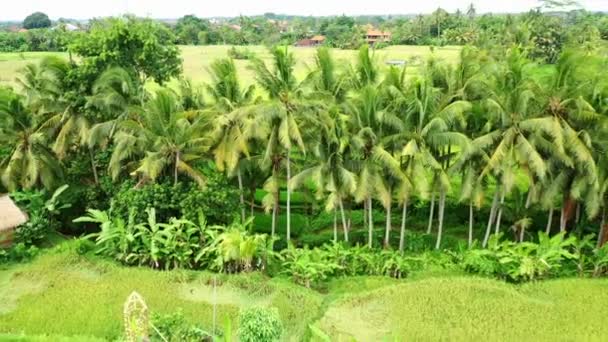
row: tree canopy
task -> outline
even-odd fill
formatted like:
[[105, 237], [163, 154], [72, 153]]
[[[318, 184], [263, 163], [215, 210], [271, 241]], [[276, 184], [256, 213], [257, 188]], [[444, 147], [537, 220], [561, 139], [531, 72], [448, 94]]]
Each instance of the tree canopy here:
[[82, 68], [84, 74], [98, 75], [98, 72], [113, 66], [121, 67], [129, 71], [143, 83], [149, 78], [160, 84], [167, 82], [171, 78], [179, 75], [181, 71], [181, 62], [178, 49], [174, 44], [175, 39], [171, 31], [154, 20], [148, 19], [139, 19], [132, 17], [122, 17], [98, 20], [92, 23], [89, 34], [83, 36], [76, 40], [70, 48], [70, 51], [83, 57]]
[[48, 16], [44, 13], [40, 12], [36, 12], [31, 14], [25, 18], [22, 24], [25, 29], [29, 29], [46, 28], [51, 26], [51, 21]]

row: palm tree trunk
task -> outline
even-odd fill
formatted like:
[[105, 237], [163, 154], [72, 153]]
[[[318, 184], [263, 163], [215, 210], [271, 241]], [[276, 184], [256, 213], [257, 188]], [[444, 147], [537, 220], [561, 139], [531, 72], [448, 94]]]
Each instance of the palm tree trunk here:
[[238, 182], [240, 199], [241, 211], [241, 216], [242, 222], [245, 222], [246, 213], [245, 212], [245, 207], [244, 194], [242, 178], [240, 168], [237, 167], [237, 178]]
[[254, 215], [255, 197], [255, 189], [252, 189], [251, 191], [251, 195], [250, 212], [250, 216], [253, 217]]
[[178, 179], [178, 167], [180, 160], [180, 153], [178, 152], [177, 151], [175, 160], [174, 177], [174, 185], [177, 185]]
[[549, 212], [548, 220], [545, 233], [548, 235], [550, 234], [551, 230], [553, 217], [554, 209], [553, 205], [551, 205]]
[[503, 210], [505, 195], [505, 193], [504, 188], [502, 192], [501, 190], [501, 194], [500, 205], [498, 210], [498, 214], [496, 219], [495, 234], [498, 234], [500, 231], [501, 219]]
[[339, 203], [342, 221], [344, 233], [344, 238], [347, 243], [349, 241], [348, 232], [348, 227], [345, 215], [342, 198], [339, 198]]
[[441, 22], [439, 18], [438, 23], [438, 37], [441, 37]]
[[368, 206], [367, 204], [368, 210], [368, 244], [369, 248], [373, 248], [373, 230], [372, 205], [372, 201], [371, 197], [367, 197]]
[[602, 247], [603, 238], [605, 233], [606, 210], [605, 206], [602, 210], [602, 214], [600, 224], [600, 229], [597, 241], [596, 247], [598, 248]]
[[469, 208], [469, 223], [468, 242], [468, 247], [470, 248], [472, 247], [473, 239], [473, 217], [474, 219], [473, 210], [473, 201], [470, 201]]
[[576, 204], [575, 220], [575, 224], [578, 224], [580, 220], [581, 214], [581, 206], [580, 202]]
[[431, 200], [430, 209], [429, 219], [427, 231], [427, 234], [431, 234], [432, 230], [432, 225], [434, 213], [435, 201], [435, 193], [433, 192]]
[[565, 202], [562, 206], [561, 210], [560, 219], [560, 233], [565, 231], [566, 229], [566, 217], [565, 219], [566, 211], [566, 205]]
[[524, 225], [521, 225], [519, 233], [519, 241], [520, 243], [523, 242], [524, 237], [525, 227]]
[[286, 220], [287, 230], [286, 228], [287, 241], [289, 242], [291, 237], [290, 216], [290, 201], [291, 195], [290, 184], [289, 184], [291, 176], [290, 161], [290, 153], [291, 149], [289, 148], [287, 151], [286, 169], [287, 173], [287, 189], [286, 212]]
[[271, 236], [274, 237], [276, 232], [276, 227], [278, 211], [279, 203], [279, 194], [277, 193], [275, 193], [275, 202], [273, 207], [272, 220]]
[[442, 233], [444, 214], [445, 205], [446, 193], [444, 189], [440, 190], [439, 209], [438, 218], [439, 222], [438, 227], [438, 232], [435, 249], [438, 250], [440, 247], [441, 243]]
[[407, 212], [408, 202], [407, 198], [404, 198], [403, 206], [402, 219], [400, 233], [399, 246], [399, 250], [402, 254], [404, 250], [405, 238], [405, 232], [407, 216]]
[[390, 231], [392, 227], [391, 216], [391, 210], [392, 208], [390, 200], [386, 209], [386, 223], [384, 241], [384, 248], [388, 248], [390, 245]]
[[532, 199], [532, 194], [533, 192], [529, 190], [526, 198], [525, 209], [528, 209], [530, 207]]
[[94, 182], [96, 186], [97, 185], [99, 184], [99, 180], [95, 162], [94, 156], [93, 152], [91, 148], [89, 148], [89, 152], [92, 170], [94, 178]]
[[348, 208], [348, 212], [347, 227], [348, 231], [350, 231], [352, 226], [352, 203], [349, 202]]
[[338, 209], [334, 208], [333, 229], [333, 240], [335, 244], [337, 241], [337, 210]]
[[484, 238], [482, 245], [485, 248], [488, 242], [491, 230], [492, 225], [494, 221], [496, 213], [496, 208], [498, 204], [499, 191], [495, 190], [489, 218]]
[[367, 225], [368, 220], [367, 216], [367, 212], [368, 206], [367, 200], [364, 200], [363, 203], [364, 207], [363, 218], [363, 227], [366, 227]]

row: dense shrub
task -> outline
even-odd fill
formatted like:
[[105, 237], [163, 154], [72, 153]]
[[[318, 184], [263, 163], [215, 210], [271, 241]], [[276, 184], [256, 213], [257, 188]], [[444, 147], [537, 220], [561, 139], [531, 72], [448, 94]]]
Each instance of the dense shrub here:
[[254, 307], [241, 311], [239, 319], [240, 322], [238, 332], [239, 340], [245, 342], [268, 342], [277, 341], [280, 339], [283, 329], [277, 308], [270, 308]]
[[0, 264], [5, 263], [18, 262], [16, 263], [30, 260], [34, 257], [39, 253], [39, 249], [35, 246], [27, 246], [22, 242], [20, 242], [8, 249], [0, 249]]
[[507, 280], [517, 282], [533, 280], [561, 275], [561, 270], [566, 261], [575, 259], [576, 255], [572, 253], [572, 248], [576, 242], [576, 237], [565, 238], [565, 234], [561, 233], [552, 237], [540, 232], [538, 236], [539, 243], [529, 242], [518, 243], [510, 241], [501, 241], [502, 235], [496, 235], [491, 238], [487, 249], [471, 249], [463, 253], [461, 263], [463, 268], [467, 271], [484, 275], [492, 275]]
[[296, 248], [292, 247], [282, 252], [283, 262], [282, 272], [290, 277], [297, 283], [309, 287], [314, 286], [332, 276], [382, 275], [397, 278], [405, 278], [411, 269], [420, 263], [421, 259], [405, 256], [397, 252], [388, 250], [376, 250], [363, 247], [346, 247], [341, 244], [337, 243], [332, 245], [327, 244], [319, 248]]
[[157, 313], [153, 313], [152, 318], [152, 324], [156, 329], [152, 329], [151, 341], [176, 342], [190, 342], [213, 341], [213, 336], [208, 332], [196, 325], [190, 324], [185, 317], [181, 310], [174, 313], [164, 315]]
[[52, 195], [45, 190], [33, 191], [24, 191], [13, 193], [11, 196], [19, 207], [26, 209], [28, 216], [28, 222], [16, 228], [15, 241], [18, 243], [23, 243], [27, 245], [35, 244], [46, 238], [47, 234], [58, 229], [62, 225], [58, 219], [62, 210], [68, 209], [70, 205], [63, 202], [62, 195], [68, 186], [62, 186], [56, 190]]
[[239, 195], [238, 188], [228, 181], [224, 174], [212, 170], [206, 172], [207, 182], [205, 188], [202, 190], [192, 183], [188, 192], [180, 202], [181, 214], [188, 219], [195, 219], [201, 209], [211, 224], [228, 224], [232, 222], [239, 210]]
[[170, 181], [146, 185], [136, 189], [133, 182], [127, 182], [123, 183], [116, 195], [111, 200], [111, 214], [121, 217], [128, 217], [130, 211], [134, 210], [136, 219], [142, 221], [146, 216], [146, 209], [155, 208], [159, 221], [168, 221], [173, 217], [182, 217], [192, 220], [197, 218], [199, 212], [202, 212], [211, 224], [226, 224], [231, 222], [238, 213], [239, 200], [238, 189], [231, 185], [225, 177], [218, 173], [211, 173], [207, 176], [208, 182], [203, 190], [197, 184], [180, 182], [174, 184]]

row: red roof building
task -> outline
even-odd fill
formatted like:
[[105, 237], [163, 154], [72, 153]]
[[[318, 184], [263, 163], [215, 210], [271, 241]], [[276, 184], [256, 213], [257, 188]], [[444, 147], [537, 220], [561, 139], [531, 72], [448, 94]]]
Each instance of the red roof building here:
[[366, 40], [369, 45], [373, 45], [378, 42], [388, 42], [392, 39], [390, 38], [392, 37], [391, 32], [385, 31], [381, 31], [373, 28], [369, 28], [366, 33]]
[[305, 39], [303, 39], [299, 41], [295, 44], [296, 46], [305, 47], [316, 47], [322, 45], [325, 41], [326, 40], [325, 36], [320, 35], [316, 35], [311, 38]]

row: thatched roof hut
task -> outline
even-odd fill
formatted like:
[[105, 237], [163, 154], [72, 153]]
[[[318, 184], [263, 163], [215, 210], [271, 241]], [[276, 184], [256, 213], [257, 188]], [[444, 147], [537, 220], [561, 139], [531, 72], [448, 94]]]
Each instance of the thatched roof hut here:
[[8, 195], [0, 195], [0, 247], [10, 246], [12, 243], [14, 229], [18, 226], [27, 222], [27, 215], [18, 208], [10, 198]]

